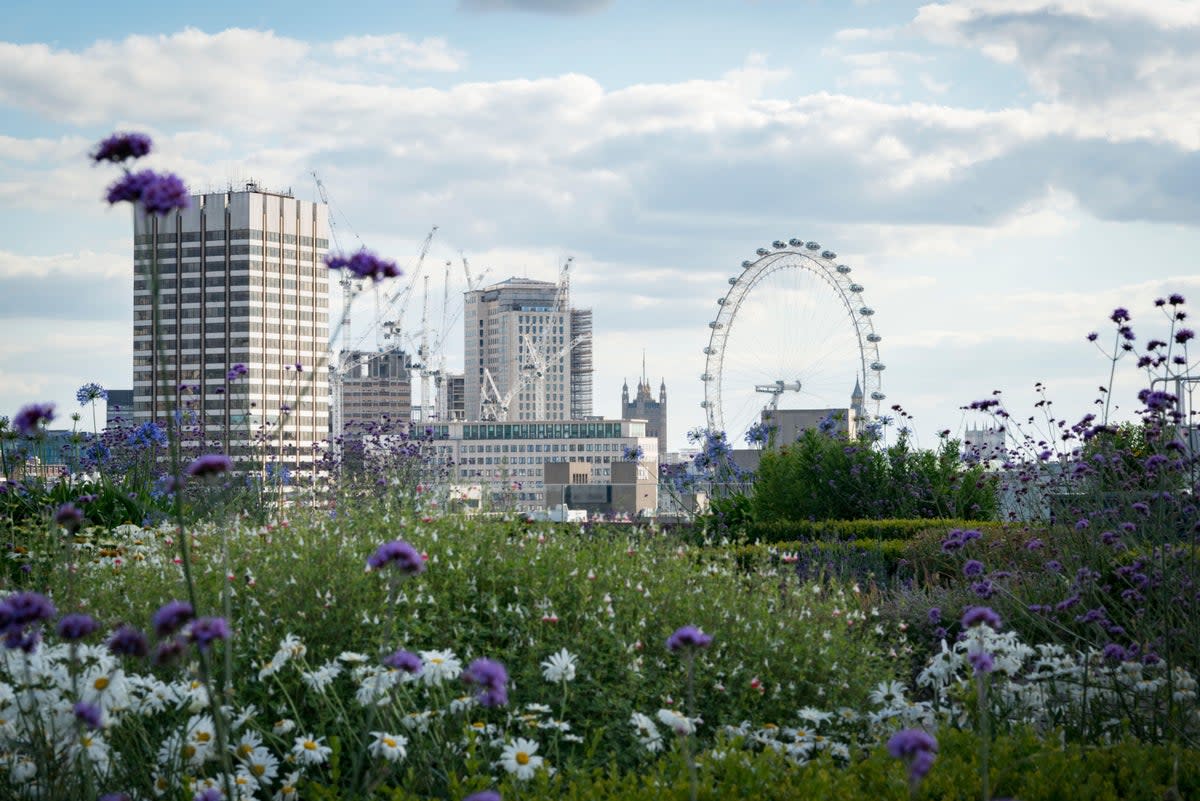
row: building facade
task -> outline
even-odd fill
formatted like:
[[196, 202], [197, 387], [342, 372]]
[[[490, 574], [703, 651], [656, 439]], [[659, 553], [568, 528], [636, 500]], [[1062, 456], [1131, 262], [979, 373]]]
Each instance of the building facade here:
[[105, 428], [108, 429], [120, 426], [129, 427], [133, 419], [133, 389], [107, 389]]
[[412, 417], [412, 394], [411, 359], [401, 350], [395, 349], [382, 352], [351, 352], [346, 358], [350, 373], [342, 379], [343, 433], [362, 429], [367, 426], [387, 420], [408, 423]]
[[660, 384], [658, 399], [653, 398], [650, 385], [645, 375], [645, 369], [643, 365], [643, 376], [637, 387], [637, 394], [631, 401], [627, 381], [622, 388], [622, 418], [629, 420], [645, 420], [647, 436], [654, 437], [658, 440], [658, 453], [667, 454], [667, 395], [664, 379]]
[[571, 421], [554, 420], [531, 422], [463, 422], [439, 423], [431, 426], [435, 467], [445, 468], [450, 483], [461, 488], [478, 485], [493, 508], [531, 510], [546, 507], [544, 468], [547, 463], [570, 462], [586, 466], [590, 483], [605, 484], [623, 483], [620, 463], [629, 463], [624, 456], [627, 452], [640, 447], [644, 457], [637, 463], [657, 482], [657, 439], [646, 436], [645, 422], [605, 420]]
[[442, 421], [463, 421], [467, 419], [466, 410], [465, 375], [461, 373], [446, 373], [438, 377], [437, 394], [437, 411], [438, 419]]
[[[591, 415], [591, 316], [588, 310], [571, 310], [567, 285], [521, 278], [511, 278], [496, 285], [466, 293], [464, 303], [464, 380], [465, 414], [468, 419], [491, 417], [501, 420], [520, 421], [580, 419]], [[492, 413], [485, 413], [485, 397], [493, 400]], [[573, 350], [570, 343], [583, 339]], [[499, 409], [500, 399], [508, 403]]]
[[[238, 462], [262, 458], [264, 451], [285, 464], [309, 460], [313, 443], [327, 438], [329, 407], [327, 349], [329, 333], [329, 272], [323, 261], [328, 245], [326, 206], [248, 185], [242, 190], [194, 195], [189, 209], [165, 216], [148, 215], [135, 206], [134, 231], [133, 422], [155, 420], [164, 424], [179, 409], [184, 430], [203, 448], [219, 447]], [[230, 376], [236, 365], [244, 365], [245, 374]], [[159, 304], [156, 316], [152, 297], [157, 291]]]

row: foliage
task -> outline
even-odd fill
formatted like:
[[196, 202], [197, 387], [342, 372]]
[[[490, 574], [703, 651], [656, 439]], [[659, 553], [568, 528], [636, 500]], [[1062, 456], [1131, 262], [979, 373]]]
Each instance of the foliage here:
[[866, 440], [854, 440], [810, 429], [795, 442], [763, 453], [754, 485], [753, 510], [756, 521], [879, 518], [939, 518], [966, 516], [976, 519], [994, 519], [998, 508], [994, 482], [981, 465], [967, 466], [961, 460], [956, 440], [943, 439], [937, 450], [912, 449], [904, 436], [886, 449], [878, 449]]
[[769, 543], [820, 540], [832, 541], [841, 540], [909, 540], [926, 535], [944, 536], [947, 531], [957, 528], [992, 530], [1002, 528], [1002, 524], [987, 521], [940, 519], [856, 519], [794, 520], [779, 519], [766, 521], [756, 521], [744, 527], [744, 537], [747, 541]]

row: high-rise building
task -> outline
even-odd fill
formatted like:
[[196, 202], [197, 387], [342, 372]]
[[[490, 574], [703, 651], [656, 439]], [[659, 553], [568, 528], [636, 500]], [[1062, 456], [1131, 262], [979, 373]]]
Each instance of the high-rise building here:
[[133, 390], [121, 389], [107, 389], [105, 429], [115, 428], [119, 426], [128, 427], [133, 419]]
[[408, 423], [412, 416], [412, 396], [411, 359], [402, 350], [394, 349], [382, 352], [352, 352], [345, 357], [350, 372], [343, 378], [342, 395], [344, 407], [343, 416], [343, 432], [363, 429], [366, 424], [388, 421]]
[[636, 397], [631, 401], [627, 381], [622, 386], [622, 420], [646, 420], [646, 436], [658, 438], [658, 454], [667, 454], [667, 399], [665, 379], [661, 382], [657, 401], [653, 398], [651, 387], [645, 373], [644, 361], [642, 379], [638, 384]]
[[[175, 409], [184, 409], [183, 424], [201, 447], [220, 447], [238, 462], [266, 458], [293, 464], [309, 460], [313, 443], [327, 438], [329, 406], [327, 363], [329, 279], [323, 260], [328, 248], [326, 207], [247, 184], [244, 189], [195, 195], [188, 210], [164, 216], [147, 215], [137, 206], [134, 221], [134, 314], [133, 419], [137, 423], [153, 419], [164, 423]], [[159, 298], [157, 320], [151, 294], [156, 285]], [[244, 365], [244, 375], [228, 377], [236, 365]]]
[[[488, 288], [466, 292], [464, 305], [465, 397], [467, 419], [481, 419], [485, 396], [499, 406], [507, 399], [506, 407], [497, 411], [497, 419], [514, 421], [563, 420], [587, 417], [591, 415], [591, 311], [570, 309], [567, 284], [519, 278], [511, 278]], [[572, 342], [577, 342], [578, 355], [570, 349]]]

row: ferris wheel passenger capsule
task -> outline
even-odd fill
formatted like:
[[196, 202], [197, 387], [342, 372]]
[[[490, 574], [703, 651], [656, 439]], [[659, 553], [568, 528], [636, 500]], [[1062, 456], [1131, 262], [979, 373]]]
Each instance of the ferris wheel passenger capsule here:
[[719, 305], [725, 305], [727, 299], [725, 297], [721, 297], [717, 299], [718, 306]]
[[876, 391], [871, 393], [872, 400], [877, 401], [881, 401], [887, 398], [884, 393]]
[[848, 265], [840, 264], [836, 266], [837, 272], [841, 274], [847, 274], [851, 272], [851, 269]]
[[781, 240], [776, 240], [772, 243], [772, 247], [777, 250], [781, 250], [786, 248], [786, 243]]
[[707, 382], [713, 380], [713, 377], [711, 373], [705, 373], [700, 376], [701, 381]]
[[860, 314], [866, 316], [870, 316], [874, 314], [874, 310], [870, 307], [864, 306], [859, 309]]
[[866, 336], [867, 341], [873, 343], [879, 343], [882, 339], [881, 335], [875, 333], [871, 333]]
[[748, 260], [744, 260], [741, 264], [742, 269], [747, 269], [751, 267], [753, 263], [754, 262], [752, 262]]
[[805, 244], [806, 249], [813, 251], [817, 251], [821, 249], [820, 244], [814, 241], [810, 241]]
[[859, 293], [863, 292], [864, 288], [861, 284], [851, 283], [848, 287], [850, 291], [855, 293]]
[[727, 282], [731, 285], [735, 285], [736, 284], [738, 280], [736, 276], [734, 277], [730, 277]]
[[765, 248], [758, 248], [755, 253], [759, 256], [765, 256], [769, 254], [769, 251]]
[[872, 370], [880, 372], [886, 369], [886, 366], [881, 362], [873, 362], [870, 366]]
[[837, 256], [836, 252], [826, 250], [821, 252], [821, 257], [827, 259], [831, 260], [836, 258]]
[[790, 238], [788, 243], [791, 247], [798, 248], [803, 246], [803, 241], [797, 238]]

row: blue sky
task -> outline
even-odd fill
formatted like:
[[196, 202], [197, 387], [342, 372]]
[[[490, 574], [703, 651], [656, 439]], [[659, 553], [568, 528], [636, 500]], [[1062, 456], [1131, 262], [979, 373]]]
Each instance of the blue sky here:
[[[1195, 288], [1200, 202], [1200, 10], [1181, 0], [948, 0], [943, 3], [742, 1], [632, 3], [627, 0], [432, 0], [402, 3], [231, 3], [17, 4], [0, 33], [0, 415], [39, 399], [70, 410], [75, 387], [91, 379], [116, 388], [130, 383], [131, 236], [128, 210], [106, 209], [100, 199], [111, 175], [83, 158], [94, 141], [114, 129], [148, 130], [159, 144], [150, 166], [178, 171], [196, 189], [254, 178], [315, 199], [311, 170], [323, 176], [338, 216], [374, 248], [410, 266], [429, 226], [439, 224], [432, 264], [465, 255], [494, 281], [516, 273], [551, 279], [567, 254], [575, 256], [574, 298], [596, 313], [596, 412], [617, 414], [621, 379], [637, 377], [643, 348], [654, 383], [668, 382], [672, 445], [700, 422], [706, 327], [740, 262], [776, 238], [817, 239], [852, 264], [876, 313], [887, 395], [913, 413], [920, 438], [975, 422], [960, 406], [1003, 388], [1016, 411], [1031, 406], [1034, 381], [1048, 382], [1064, 415], [1082, 415], [1107, 372], [1103, 357], [1083, 340], [1120, 303], [1142, 324], [1156, 295]], [[763, 335], [775, 324], [804, 336], [809, 320], [766, 320]], [[768, 363], [774, 355], [748, 345], [738, 364]], [[1131, 396], [1142, 380], [1127, 366], [1119, 390]], [[368, 302], [355, 315], [361, 331], [372, 317]], [[452, 336], [447, 364], [462, 363]]]

